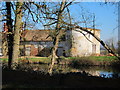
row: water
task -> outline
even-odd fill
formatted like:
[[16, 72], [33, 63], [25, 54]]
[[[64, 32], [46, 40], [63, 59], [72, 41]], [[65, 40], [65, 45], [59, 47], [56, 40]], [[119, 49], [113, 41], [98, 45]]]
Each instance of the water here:
[[113, 72], [101, 71], [100, 72], [100, 76], [106, 78], [112, 78]]
[[[55, 65], [53, 71], [53, 73], [70, 73], [71, 72], [76, 73], [80, 72], [81, 73], [85, 73], [89, 76], [96, 76], [106, 78], [120, 78], [120, 70], [118, 69], [117, 69], [110, 67], [105, 67], [93, 66], [89, 66], [85, 67], [84, 65], [84, 67], [82, 66], [78, 68], [74, 68], [67, 65]], [[49, 66], [50, 65], [44, 64], [24, 64], [20, 65], [17, 69], [19, 69], [25, 71], [30, 71], [31, 70], [39, 73], [40, 72], [46, 72], [47, 74]]]
[[120, 78], [120, 72], [114, 72], [116, 73], [112, 72], [104, 71], [100, 71], [100, 76], [99, 74], [100, 77], [109, 78]]

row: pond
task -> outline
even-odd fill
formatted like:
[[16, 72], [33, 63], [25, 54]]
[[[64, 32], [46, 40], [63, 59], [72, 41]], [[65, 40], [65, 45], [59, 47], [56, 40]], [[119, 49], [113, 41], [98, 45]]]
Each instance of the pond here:
[[[88, 75], [89, 76], [96, 76], [106, 78], [120, 78], [120, 72], [119, 68], [118, 70], [109, 66], [110, 67], [105, 66], [107, 67], [103, 66], [99, 67], [101, 66], [81, 66], [78, 68], [74, 68], [67, 65], [55, 65], [53, 71], [54, 74], [60, 73], [64, 73], [63, 74], [72, 72], [73, 73], [77, 73], [81, 72], [79, 73], [84, 73]], [[19, 65], [18, 69], [17, 67], [18, 70], [29, 71], [33, 71], [38, 73], [41, 72], [39, 73], [43, 72], [47, 73], [49, 66], [48, 64], [21, 64], [23, 65]]]
[[104, 71], [100, 71], [100, 76], [106, 78], [120, 78], [120, 72], [112, 72]]

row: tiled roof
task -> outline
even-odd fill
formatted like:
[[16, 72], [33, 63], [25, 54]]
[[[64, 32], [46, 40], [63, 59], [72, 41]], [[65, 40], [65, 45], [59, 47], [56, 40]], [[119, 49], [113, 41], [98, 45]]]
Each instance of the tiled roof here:
[[22, 36], [21, 41], [52, 41], [52, 38], [50, 37], [48, 37], [50, 32], [50, 30], [24, 30], [22, 33], [21, 38]]
[[[21, 37], [21, 41], [52, 41], [52, 38], [47, 36], [49, 36], [49, 34], [54, 30], [24, 30], [22, 33]], [[101, 31], [98, 29], [84, 28], [85, 29], [90, 30]], [[63, 29], [61, 32], [61, 34], [63, 30], [64, 31]]]
[[2, 32], [0, 32], [0, 40], [2, 40]]
[[0, 48], [2, 45], [2, 33], [0, 31]]

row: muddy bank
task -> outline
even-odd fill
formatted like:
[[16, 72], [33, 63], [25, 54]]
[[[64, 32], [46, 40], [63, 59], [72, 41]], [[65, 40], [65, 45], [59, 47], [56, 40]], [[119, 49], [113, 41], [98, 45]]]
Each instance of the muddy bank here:
[[13, 70], [3, 69], [2, 74], [2, 80], [3, 78], [2, 82], [3, 88], [120, 88], [119, 81], [120, 83], [120, 78], [105, 78], [94, 76], [89, 76], [89, 74], [85, 72], [77, 72], [75, 73], [71, 72], [64, 74], [55, 74], [51, 76], [49, 74], [42, 72], [37, 72], [32, 70], [30, 71]]

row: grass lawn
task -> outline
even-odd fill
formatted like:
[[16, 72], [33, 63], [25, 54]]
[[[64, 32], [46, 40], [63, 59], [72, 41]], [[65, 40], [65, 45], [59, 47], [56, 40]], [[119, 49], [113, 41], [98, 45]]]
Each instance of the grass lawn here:
[[0, 61], [8, 61], [8, 59], [6, 58], [0, 58]]
[[70, 57], [64, 58], [69, 60], [72, 59], [84, 59], [82, 60], [86, 59], [90, 60], [103, 61], [113, 61], [118, 59], [114, 56], [89, 56], [87, 57]]
[[[111, 61], [115, 61], [118, 59], [114, 56], [89, 56], [87, 57], [61, 57], [61, 60], [64, 61], [68, 61], [69, 63], [69, 60], [86, 60], [99, 61], [108, 61], [106, 62]], [[46, 63], [50, 63], [50, 58], [48, 57], [20, 57], [19, 60], [23, 61], [27, 61], [28, 60], [34, 62], [39, 62]], [[6, 58], [0, 58], [0, 61], [8, 61], [8, 59]]]
[[91, 56], [87, 58], [91, 58], [89, 59], [91, 60], [104, 61], [113, 61], [118, 59], [114, 56]]
[[39, 62], [46, 63], [50, 63], [50, 58], [48, 57], [33, 57], [29, 58], [19, 58], [19, 60], [28, 60], [34, 62]]
[[[50, 58], [46, 57], [20, 57], [19, 60], [21, 61], [25, 61], [30, 60], [28, 61], [36, 62], [49, 63], [50, 62]], [[8, 60], [8, 58], [0, 58], [0, 61], [3, 61], [7, 62]]]

